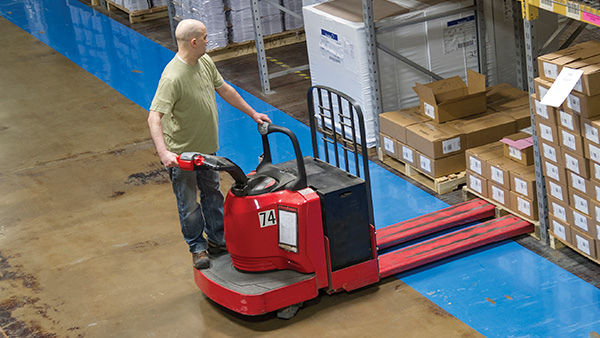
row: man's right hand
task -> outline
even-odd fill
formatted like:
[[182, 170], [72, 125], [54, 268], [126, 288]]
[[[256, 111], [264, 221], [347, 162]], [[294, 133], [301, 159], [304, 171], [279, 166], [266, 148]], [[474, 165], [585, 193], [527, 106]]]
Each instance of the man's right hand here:
[[159, 154], [161, 161], [164, 166], [168, 168], [173, 167], [178, 167], [179, 165], [177, 160], [177, 156], [176, 154], [169, 151], [165, 151], [161, 153], [159, 153]]

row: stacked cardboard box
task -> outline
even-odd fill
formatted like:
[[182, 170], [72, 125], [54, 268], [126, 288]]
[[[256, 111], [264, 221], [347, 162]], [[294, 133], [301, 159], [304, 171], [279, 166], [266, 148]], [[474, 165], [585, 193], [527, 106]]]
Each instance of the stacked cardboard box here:
[[478, 194], [493, 201], [514, 213], [531, 220], [538, 220], [535, 168], [534, 165], [532, 136], [524, 132], [520, 132], [506, 136], [502, 140], [467, 150], [466, 155], [466, 165], [467, 187]]
[[[599, 257], [600, 249], [600, 143], [598, 131], [600, 126], [600, 85], [600, 42], [590, 41], [553, 53], [538, 57], [540, 77], [535, 79], [535, 94], [531, 98], [535, 111], [535, 119], [546, 186], [548, 201], [550, 230], [555, 237], [574, 246], [582, 253], [594, 259]], [[564, 67], [584, 70], [580, 80], [563, 104], [556, 108], [542, 105], [541, 101]]]
[[[507, 85], [500, 85], [485, 89], [485, 78], [480, 74], [470, 71], [468, 85], [458, 78], [451, 78], [424, 85], [417, 84], [415, 90], [420, 96], [420, 106], [384, 113], [379, 116], [380, 144], [383, 153], [410, 165], [430, 177], [436, 178], [465, 170], [465, 150], [476, 147], [496, 141], [517, 131], [517, 125], [526, 125], [530, 119], [528, 109], [525, 115], [518, 111], [524, 104], [528, 106], [527, 93]], [[489, 100], [492, 106], [485, 104]], [[520, 105], [513, 103], [520, 100]]]

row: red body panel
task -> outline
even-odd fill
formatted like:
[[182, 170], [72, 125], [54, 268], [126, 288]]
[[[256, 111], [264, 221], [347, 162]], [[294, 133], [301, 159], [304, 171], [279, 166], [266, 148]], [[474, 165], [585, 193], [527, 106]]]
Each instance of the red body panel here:
[[[319, 196], [311, 189], [304, 189], [300, 191], [291, 191], [287, 190], [256, 196], [239, 197], [229, 193], [226, 200], [224, 213], [225, 235], [226, 243], [234, 265], [239, 270], [252, 272], [274, 270], [290, 269], [303, 273], [316, 273], [319, 287], [327, 286], [327, 268], [325, 260], [325, 248], [320, 201]], [[297, 213], [297, 253], [279, 245], [280, 226], [282, 222], [279, 218], [279, 209]], [[268, 222], [268, 216], [273, 211], [276, 221]]]

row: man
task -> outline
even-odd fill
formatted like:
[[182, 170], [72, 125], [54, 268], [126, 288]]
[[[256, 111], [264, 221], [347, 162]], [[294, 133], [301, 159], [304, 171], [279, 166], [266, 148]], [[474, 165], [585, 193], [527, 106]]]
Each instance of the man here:
[[[154, 98], [150, 108], [148, 122], [152, 138], [161, 161], [168, 171], [176, 198], [182, 232], [192, 254], [194, 267], [198, 269], [210, 268], [210, 255], [217, 255], [225, 250], [223, 223], [223, 207], [224, 199], [220, 189], [219, 173], [211, 170], [193, 171], [184, 171], [179, 168], [176, 157], [183, 152], [199, 152], [213, 155], [218, 149], [218, 117], [216, 105], [215, 91], [228, 103], [245, 113], [258, 123], [271, 122], [268, 116], [257, 112], [247, 104], [235, 89], [224, 81], [211, 59], [206, 53], [207, 33], [205, 25], [201, 21], [187, 19], [180, 22], [175, 31], [178, 49], [177, 54], [164, 69]], [[197, 188], [200, 192], [200, 205], [197, 200]], [[208, 241], [202, 236], [205, 231]]]

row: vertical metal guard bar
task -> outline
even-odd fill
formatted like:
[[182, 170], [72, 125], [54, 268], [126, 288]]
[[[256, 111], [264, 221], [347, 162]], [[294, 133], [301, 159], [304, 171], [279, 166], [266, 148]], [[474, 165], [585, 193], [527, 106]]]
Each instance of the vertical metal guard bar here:
[[[324, 138], [326, 135], [326, 131], [325, 118], [322, 97], [323, 99], [323, 94], [321, 89], [318, 89], [319, 105], [320, 112], [321, 124], [322, 131]], [[324, 152], [326, 161], [329, 162], [329, 154], [327, 142], [324, 142]]]
[[[311, 136], [313, 151], [313, 158], [319, 158], [319, 153], [316, 132], [316, 125], [316, 118], [314, 109], [315, 105], [314, 98], [314, 91], [309, 90], [307, 94], [307, 98], [309, 114], [309, 124], [311, 132]], [[319, 102], [320, 100], [320, 93], [319, 96]]]
[[336, 163], [336, 167], [340, 168], [339, 167], [339, 153], [337, 145], [337, 136], [335, 122], [335, 117], [334, 113], [332, 95], [332, 91], [327, 90], [327, 96], [328, 94], [329, 111], [332, 125], [331, 126], [331, 131], [332, 135], [334, 152]]
[[[337, 114], [340, 120], [341, 130], [341, 137], [343, 153], [344, 157], [345, 169], [348, 173], [349, 171], [348, 152], [345, 146], [345, 140], [347, 139], [346, 135], [345, 120], [346, 118], [343, 111], [342, 101], [342, 97], [338, 95], [337, 97], [338, 105], [338, 109]], [[337, 149], [337, 145], [336, 143], [336, 147]]]
[[[357, 176], [361, 177], [360, 171], [359, 160], [358, 154], [359, 152], [358, 146], [356, 140], [357, 140], [356, 135], [356, 127], [354, 119], [354, 106], [348, 102], [350, 112], [351, 120], [350, 118], [352, 134], [353, 146], [355, 165]], [[362, 137], [361, 140], [362, 142]]]

